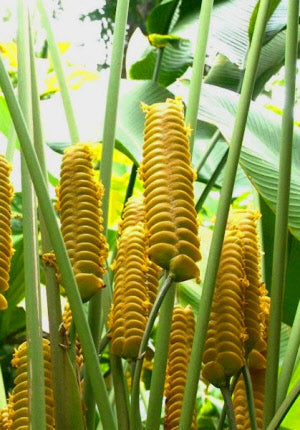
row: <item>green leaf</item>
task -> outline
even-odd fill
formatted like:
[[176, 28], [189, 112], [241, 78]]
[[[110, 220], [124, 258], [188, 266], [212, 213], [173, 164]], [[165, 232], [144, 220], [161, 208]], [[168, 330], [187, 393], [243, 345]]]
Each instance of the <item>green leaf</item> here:
[[157, 48], [163, 48], [167, 46], [167, 44], [170, 44], [175, 48], [179, 49], [180, 45], [180, 37], [173, 35], [163, 35], [155, 33], [151, 33], [148, 38], [151, 45]]
[[[300, 260], [300, 242], [293, 236], [289, 232], [288, 241], [288, 248], [287, 263], [286, 280], [283, 304], [283, 322], [291, 326], [292, 325], [300, 296], [300, 286], [299, 282], [300, 276], [300, 266], [298, 263]], [[273, 254], [274, 232], [275, 222], [275, 216], [266, 203], [261, 198], [262, 226], [264, 251], [265, 275], [266, 285], [269, 291], [270, 290], [271, 284], [272, 262]]]
[[171, 30], [174, 25], [174, 19], [178, 18], [178, 14], [174, 14], [178, 8], [178, 6], [181, 2], [181, 0], [163, 0], [161, 3], [154, 7], [148, 16], [146, 22], [146, 26], [148, 34], [155, 33], [164, 34], [168, 34]]
[[10, 306], [5, 310], [0, 312], [0, 328], [1, 326], [0, 335], [0, 342], [15, 343], [16, 341], [15, 339], [19, 337], [21, 338], [25, 333], [26, 324], [25, 321], [25, 313], [24, 309], [14, 306]]
[[10, 116], [5, 99], [1, 94], [0, 99], [0, 132], [1, 132], [7, 137], [8, 137], [10, 129], [11, 121]]
[[6, 299], [9, 307], [17, 306], [23, 299], [25, 295], [24, 272], [24, 250], [23, 235], [15, 235], [13, 238], [13, 244], [14, 252], [11, 263], [9, 282], [9, 288], [5, 294]]
[[[159, 75], [158, 79], [158, 83], [166, 87], [172, 83], [178, 78], [184, 74], [188, 67], [192, 65], [193, 60], [190, 42], [179, 37], [176, 42], [178, 46], [175, 47], [169, 43], [165, 46]], [[141, 58], [136, 63], [132, 64], [129, 70], [129, 75], [131, 79], [144, 79], [142, 80], [152, 79], [157, 56], [157, 49], [152, 47], [148, 47]]]
[[[288, 413], [285, 419], [283, 420], [282, 425], [286, 428], [290, 430], [294, 430], [298, 428], [299, 427], [300, 417], [300, 397], [297, 398], [299, 399], [297, 399]], [[300, 361], [298, 361], [298, 364], [293, 374], [289, 387], [289, 392], [293, 387], [300, 379]], [[279, 428], [282, 429], [282, 427]]]

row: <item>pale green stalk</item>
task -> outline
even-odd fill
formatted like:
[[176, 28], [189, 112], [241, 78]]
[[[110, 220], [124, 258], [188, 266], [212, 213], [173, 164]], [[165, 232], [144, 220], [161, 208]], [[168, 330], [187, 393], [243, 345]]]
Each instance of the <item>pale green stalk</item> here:
[[46, 32], [47, 36], [47, 40], [53, 63], [54, 68], [58, 81], [61, 93], [63, 103], [68, 126], [71, 139], [72, 143], [75, 143], [79, 142], [79, 134], [72, 105], [68, 88], [59, 52], [49, 20], [42, 0], [37, 0], [37, 6], [40, 13], [41, 17], [42, 24]]
[[164, 47], [160, 47], [162, 48], [157, 48], [157, 55], [154, 70], [152, 80], [155, 82], [159, 81], [158, 80], [160, 69], [161, 67], [164, 50]]
[[139, 429], [140, 425], [139, 394], [139, 390], [141, 373], [144, 355], [146, 351], [147, 346], [153, 327], [156, 317], [164, 299], [169, 290], [172, 285], [173, 279], [171, 275], [167, 275], [165, 280], [161, 287], [154, 304], [151, 310], [147, 323], [140, 346], [139, 351], [134, 371], [132, 380], [131, 401], [130, 420], [132, 429], [134, 428]]
[[169, 345], [169, 341], [175, 297], [176, 289], [176, 284], [173, 284], [166, 295], [165, 299], [161, 305], [157, 333], [156, 344], [150, 390], [149, 401], [147, 415], [146, 430], [159, 430], [160, 426], [162, 405], [163, 395], [164, 391], [165, 377], [167, 362]]
[[[122, 69], [125, 37], [128, 12], [129, 4], [129, 0], [118, 0], [117, 3], [115, 24], [110, 71], [106, 100], [106, 105], [103, 134], [103, 143], [100, 168], [100, 179], [104, 187], [104, 195], [102, 201], [104, 235], [106, 235], [108, 222], [109, 204], [114, 146], [118, 104], [120, 82]], [[91, 299], [89, 307], [89, 318], [93, 323], [93, 338], [97, 349], [98, 349], [101, 333], [100, 315], [101, 313], [101, 295], [105, 304], [109, 304], [106, 308], [105, 313], [102, 305], [104, 322], [106, 321], [112, 297], [110, 283], [104, 291], [100, 292]], [[88, 380], [86, 386], [86, 392], [88, 392], [90, 381]], [[91, 401], [89, 407], [92, 414], [93, 409]], [[106, 276], [106, 282], [110, 281], [109, 276]]]
[[126, 383], [123, 370], [121, 358], [111, 354], [110, 357], [111, 368], [113, 380], [114, 389], [116, 394], [115, 397], [117, 415], [118, 423], [118, 428], [124, 430], [129, 430], [130, 427], [129, 422], [129, 405], [128, 392], [126, 388]]
[[65, 245], [59, 228], [57, 222], [56, 215], [47, 191], [47, 186], [35, 152], [32, 143], [28, 130], [8, 76], [1, 55], [0, 57], [0, 85], [4, 94], [11, 115], [14, 122], [15, 127], [26, 162], [32, 179], [51, 242], [53, 246], [57, 261], [62, 277], [62, 282], [65, 288], [67, 296], [69, 300], [73, 317], [81, 344], [86, 365], [92, 383], [92, 387], [104, 426], [108, 429], [116, 430], [116, 426], [109, 403], [106, 389], [102, 374], [99, 367], [98, 355], [94, 346], [90, 330], [84, 312], [80, 296], [72, 270]]
[[281, 371], [278, 383], [277, 397], [276, 402], [276, 411], [285, 399], [287, 393], [289, 384], [292, 376], [296, 361], [300, 343], [300, 301], [299, 301], [295, 317], [287, 347], [284, 357], [284, 359], [281, 367]]
[[0, 409], [7, 407], [7, 403], [6, 396], [5, 388], [4, 384], [2, 370], [0, 365]]
[[[226, 407], [224, 403], [218, 422], [217, 430], [222, 430], [224, 425], [226, 414]], [[242, 369], [240, 369], [233, 377], [231, 380], [229, 390], [231, 396], [234, 391], [234, 389], [240, 376]]]
[[[76, 380], [71, 384], [70, 378], [73, 373], [65, 371], [65, 366], [69, 363], [65, 356], [66, 352], [61, 346], [64, 340], [59, 329], [62, 321], [62, 317], [59, 286], [56, 279], [55, 268], [45, 264], [44, 267], [47, 301], [48, 315], [50, 334], [51, 355], [54, 399], [54, 410], [56, 427], [68, 430], [82, 429], [82, 423], [78, 419], [75, 425], [72, 420], [70, 414], [71, 407], [69, 398], [66, 398], [68, 386], [76, 387]], [[47, 180], [47, 171], [44, 150], [44, 143], [39, 102], [39, 96], [35, 63], [34, 50], [32, 38], [32, 33], [30, 30], [30, 54], [31, 76], [32, 109], [34, 118], [33, 127], [33, 138], [36, 151], [41, 167], [46, 182]], [[46, 227], [40, 208], [38, 208], [38, 213], [40, 221], [42, 248], [43, 254], [51, 252], [53, 248]], [[63, 403], [60, 399], [64, 399]]]
[[199, 173], [205, 164], [208, 158], [215, 146], [221, 136], [221, 134], [219, 130], [217, 129], [210, 140], [209, 143], [208, 147], [197, 167], [196, 170], [198, 175]]
[[191, 128], [190, 143], [190, 152], [193, 153], [195, 132], [197, 125], [198, 110], [201, 91], [203, 73], [204, 69], [207, 42], [209, 33], [210, 22], [213, 5], [213, 0], [202, 0], [200, 13], [196, 46], [196, 51], [194, 57], [191, 81], [189, 91], [189, 96], [186, 114], [186, 123]]
[[258, 429], [257, 425], [255, 408], [253, 392], [251, 376], [247, 365], [246, 365], [244, 366], [243, 366], [242, 370], [245, 386], [247, 398], [248, 408], [251, 426], [251, 430], [256, 430]]
[[288, 395], [278, 409], [275, 414], [268, 426], [266, 430], [276, 430], [278, 429], [280, 424], [300, 394], [300, 381], [298, 381], [292, 389]]
[[285, 88], [286, 92], [282, 120], [281, 144], [280, 149], [279, 174], [275, 225], [273, 258], [271, 288], [271, 303], [268, 340], [266, 378], [265, 387], [266, 391], [264, 409], [264, 425], [268, 425], [276, 411], [277, 383], [278, 379], [280, 334], [282, 315], [282, 306], [284, 291], [286, 268], [287, 251], [289, 198], [293, 141], [295, 89], [298, 37], [298, 29], [299, 1], [289, 0], [286, 38], [285, 61]]
[[11, 123], [9, 132], [7, 145], [6, 154], [6, 158], [9, 163], [12, 163], [14, 154], [16, 139], [16, 134], [15, 129], [13, 123]]
[[230, 146], [228, 158], [225, 169], [223, 183], [217, 213], [217, 217], [210, 250], [200, 303], [190, 361], [179, 429], [182, 430], [190, 429], [201, 368], [202, 361], [202, 357], [212, 301], [224, 236], [231, 199], [246, 123], [255, 80], [255, 76], [263, 37], [267, 19], [270, 0], [262, 0], [259, 9], [252, 42], [249, 51], [244, 79], [242, 86], [240, 98]]
[[[38, 234], [36, 208], [36, 201], [33, 187], [23, 154], [21, 152], [21, 171], [22, 193], [23, 223], [24, 255], [25, 298], [26, 312], [26, 332], [28, 351], [28, 390], [31, 394], [30, 399], [30, 416], [29, 421], [31, 430], [46, 430], [45, 399], [44, 372], [44, 359], [42, 337], [42, 324], [39, 271]], [[31, 96], [30, 92], [31, 86], [29, 42], [28, 11], [26, 2], [18, 0], [18, 33], [17, 37], [18, 51], [18, 96], [25, 119], [31, 134], [33, 123]]]

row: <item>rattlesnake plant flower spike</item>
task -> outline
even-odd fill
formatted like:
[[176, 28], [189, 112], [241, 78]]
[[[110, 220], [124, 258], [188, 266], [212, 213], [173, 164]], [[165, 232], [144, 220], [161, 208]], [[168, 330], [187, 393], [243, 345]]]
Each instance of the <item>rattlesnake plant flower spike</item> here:
[[246, 343], [246, 355], [254, 348], [257, 349], [259, 343], [263, 342], [261, 331], [263, 330], [262, 313], [260, 304], [261, 290], [261, 273], [260, 268], [261, 254], [259, 248], [259, 244], [257, 228], [257, 222], [260, 217], [259, 211], [247, 210], [232, 210], [229, 217], [228, 228], [237, 228], [241, 233], [242, 242], [245, 266], [245, 271], [249, 284], [246, 290], [244, 311], [246, 328], [248, 336]]
[[108, 325], [111, 330], [110, 334], [111, 340], [111, 352], [116, 355], [126, 358], [133, 358], [137, 357], [140, 344], [146, 325], [149, 314], [157, 294], [159, 272], [160, 274], [160, 268], [150, 261], [148, 255], [148, 236], [145, 230], [145, 211], [142, 199], [131, 197], [127, 202], [122, 221], [121, 221], [119, 230], [121, 235], [118, 241], [118, 249], [116, 258], [113, 264], [114, 276], [114, 285], [113, 300], [109, 317]]
[[[174, 307], [173, 313], [169, 346], [167, 367], [165, 387], [165, 407], [164, 430], [174, 430], [178, 429], [179, 425], [181, 411], [184, 392], [186, 383], [187, 371], [190, 358], [192, 344], [194, 335], [195, 325], [195, 321], [192, 308], [189, 306], [185, 308], [179, 304]], [[196, 415], [194, 413], [192, 427], [193, 430], [197, 428], [196, 421]]]
[[88, 144], [78, 143], [67, 148], [64, 153], [62, 161], [61, 170], [60, 185], [57, 191], [58, 199], [57, 208], [60, 213], [61, 225], [61, 230], [75, 275], [81, 296], [84, 301], [88, 300], [100, 289], [104, 286], [102, 278], [105, 271], [105, 264], [108, 252], [108, 248], [105, 237], [102, 233], [103, 229], [102, 206], [103, 187], [100, 183], [96, 181], [92, 161], [92, 150]]
[[[12, 366], [16, 367], [16, 376], [14, 382], [15, 385], [12, 393], [11, 402], [11, 416], [12, 424], [10, 428], [12, 430], [29, 429], [29, 397], [28, 374], [28, 368], [27, 357], [28, 351], [27, 342], [25, 342], [16, 350], [12, 361]], [[45, 396], [46, 414], [46, 426], [47, 430], [51, 430], [55, 428], [54, 409], [53, 384], [52, 373], [52, 368], [50, 350], [50, 345], [49, 340], [43, 339], [44, 369]]]
[[245, 350], [244, 343], [247, 338], [245, 327], [243, 312], [245, 292], [248, 283], [245, 277], [243, 255], [243, 250], [241, 236], [237, 229], [234, 229], [226, 231], [220, 260], [207, 335], [204, 349], [203, 360], [204, 366], [202, 372], [203, 378], [217, 387], [221, 387], [227, 385], [228, 379], [235, 374], [245, 363]]
[[201, 258], [199, 247], [197, 216], [194, 205], [194, 198], [193, 187], [194, 173], [191, 167], [191, 159], [189, 149], [188, 131], [184, 124], [183, 105], [180, 99], [167, 99], [165, 103], [156, 103], [150, 106], [142, 105], [143, 109], [146, 113], [144, 134], [143, 159], [140, 170], [144, 185], [144, 191], [146, 215], [146, 223], [149, 234], [149, 255], [151, 260], [161, 267], [170, 271], [176, 281], [183, 281], [188, 279], [195, 278], [199, 281], [199, 270], [196, 264]]
[[6, 291], [9, 287], [8, 280], [9, 282], [9, 275], [11, 259], [13, 252], [11, 234], [11, 203], [13, 196], [13, 189], [9, 178], [11, 167], [4, 156], [0, 154], [0, 235], [1, 239], [0, 244], [0, 310], [3, 310], [7, 308], [7, 302], [2, 293]]
[[[65, 306], [64, 307], [64, 311], [62, 315], [63, 325], [68, 336], [70, 331], [72, 320], [72, 314], [69, 302], [66, 302]], [[75, 345], [76, 359], [77, 369], [79, 372], [83, 364], [83, 357], [82, 350], [80, 342], [78, 338], [78, 336], [76, 336]]]

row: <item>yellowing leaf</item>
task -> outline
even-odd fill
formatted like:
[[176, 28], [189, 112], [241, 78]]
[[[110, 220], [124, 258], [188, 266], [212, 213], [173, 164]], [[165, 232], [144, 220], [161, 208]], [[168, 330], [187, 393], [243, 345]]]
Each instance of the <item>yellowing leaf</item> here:
[[6, 57], [9, 61], [9, 65], [14, 68], [17, 68], [17, 47], [15, 42], [8, 42], [6, 43], [0, 43], [0, 51], [4, 58]]

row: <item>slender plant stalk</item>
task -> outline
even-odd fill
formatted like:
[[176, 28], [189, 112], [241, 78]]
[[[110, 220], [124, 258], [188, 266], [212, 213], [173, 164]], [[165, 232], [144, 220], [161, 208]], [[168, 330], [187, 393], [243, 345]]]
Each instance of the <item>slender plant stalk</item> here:
[[182, 411], [179, 430], [187, 430], [191, 425], [193, 412], [197, 389], [201, 368], [202, 356], [214, 290], [226, 225], [237, 168], [251, 99], [255, 80], [255, 76], [263, 37], [267, 20], [269, 4], [270, 0], [261, 0], [252, 41], [249, 51], [244, 79], [231, 141], [228, 158], [225, 169], [222, 189], [218, 207], [216, 224], [214, 230], [200, 302], [198, 315], [188, 372], [186, 388], [184, 396]]
[[[110, 192], [114, 146], [118, 104], [120, 82], [122, 69], [124, 46], [125, 35], [129, 4], [129, 0], [118, 0], [116, 11], [115, 30], [113, 40], [112, 55], [106, 102], [106, 106], [104, 122], [102, 154], [100, 168], [100, 178], [105, 190], [102, 202], [104, 235], [107, 231]], [[112, 297], [110, 283], [105, 292], [100, 292], [91, 299], [89, 306], [89, 320], [93, 322], [93, 339], [98, 350], [101, 334], [101, 296], [105, 296], [102, 301], [109, 304], [107, 311], [109, 309]], [[86, 380], [86, 392], [90, 390], [89, 388], [91, 381]], [[91, 402], [88, 407], [91, 411], [94, 409]], [[103, 317], [106, 322], [107, 314], [103, 312]], [[108, 283], [110, 281], [109, 277], [105, 276]]]
[[[224, 425], [226, 414], [226, 408], [225, 403], [224, 405], [221, 412], [220, 418], [219, 418], [217, 430], [222, 430]], [[229, 389], [230, 393], [231, 396], [233, 392], [239, 378], [242, 371], [242, 369], [240, 369], [240, 371], [235, 375], [233, 377], [231, 381]]]
[[6, 154], [6, 158], [9, 163], [12, 163], [14, 154], [16, 139], [16, 134], [15, 129], [13, 123], [11, 123], [9, 133], [7, 145]]
[[167, 363], [169, 344], [170, 331], [171, 327], [174, 304], [176, 289], [176, 285], [174, 283], [166, 295], [165, 299], [161, 306], [158, 327], [153, 369], [152, 373], [150, 391], [146, 426], [146, 430], [159, 430], [160, 426], [162, 404], [165, 380], [165, 376]]
[[102, 374], [99, 367], [98, 356], [94, 346], [90, 330], [84, 312], [80, 296], [73, 273], [66, 248], [59, 228], [57, 222], [56, 215], [47, 191], [47, 186], [39, 163], [21, 110], [15, 95], [1, 56], [0, 57], [0, 85], [4, 94], [23, 152], [35, 189], [51, 242], [53, 246], [67, 296], [69, 300], [73, 317], [82, 347], [86, 365], [92, 382], [92, 387], [96, 401], [104, 426], [109, 429], [115, 430], [116, 426], [109, 403], [106, 389]]
[[141, 343], [137, 360], [132, 380], [131, 401], [131, 407], [130, 416], [131, 428], [136, 422], [137, 428], [140, 424], [139, 399], [139, 387], [142, 367], [144, 355], [146, 351], [147, 346], [153, 327], [156, 317], [164, 299], [169, 290], [172, 285], [173, 280], [171, 275], [168, 275], [160, 289], [159, 293], [156, 299], [149, 316], [143, 337]]
[[300, 393], [300, 381], [298, 381], [280, 406], [269, 424], [267, 428], [267, 430], [274, 430], [278, 429], [280, 424], [298, 397]]
[[294, 124], [293, 120], [294, 112], [295, 90], [296, 70], [298, 38], [298, 27], [299, 5], [298, 1], [290, 0], [288, 4], [288, 12], [285, 55], [285, 102], [282, 119], [282, 126], [280, 156], [279, 167], [279, 177], [275, 225], [271, 289], [271, 303], [267, 354], [266, 385], [266, 392], [264, 410], [264, 423], [266, 427], [271, 420], [276, 410], [277, 384], [278, 378], [280, 335], [282, 308], [285, 281], [287, 250], [289, 197], [291, 170], [293, 137], [293, 132]]
[[[57, 281], [54, 267], [45, 265], [44, 268], [46, 287], [48, 314], [50, 332], [51, 358], [53, 369], [52, 373], [53, 379], [54, 403], [55, 421], [57, 428], [71, 429], [68, 426], [68, 416], [66, 412], [66, 406], [69, 406], [69, 399], [66, 398], [66, 387], [71, 385], [67, 379], [64, 371], [65, 363], [64, 354], [67, 354], [60, 345], [64, 342], [61, 337], [59, 328], [62, 321], [59, 287]], [[45, 181], [47, 177], [47, 170], [45, 161], [44, 144], [42, 129], [37, 82], [32, 34], [29, 22], [30, 38], [30, 52], [32, 107], [34, 120], [33, 125], [33, 132], [34, 144], [36, 151], [43, 173]], [[50, 252], [53, 248], [47, 230], [44, 219], [39, 208], [38, 209], [40, 223], [42, 246], [42, 251], [44, 254]], [[64, 398], [64, 402], [60, 401]]]
[[246, 390], [249, 414], [251, 426], [251, 430], [256, 430], [258, 429], [257, 425], [255, 408], [253, 392], [251, 377], [247, 364], [242, 369], [243, 376]]
[[220, 131], [217, 129], [210, 140], [208, 147], [196, 169], [198, 175], [199, 173], [205, 164], [209, 156], [213, 150], [221, 135]]
[[[45, 401], [44, 368], [42, 333], [42, 327], [39, 272], [39, 260], [37, 239], [38, 235], [36, 209], [36, 201], [32, 184], [23, 154], [21, 152], [21, 171], [22, 193], [23, 219], [24, 257], [25, 293], [26, 315], [26, 334], [28, 346], [28, 373], [29, 377], [28, 384], [30, 395], [30, 427], [34, 430], [46, 430]], [[31, 87], [28, 20], [28, 10], [26, 2], [18, 0], [18, 33], [17, 37], [18, 45], [18, 95], [21, 107], [30, 132], [32, 132], [32, 109], [30, 89]]]
[[47, 36], [47, 40], [51, 56], [58, 81], [60, 89], [65, 112], [70, 135], [72, 143], [76, 143], [79, 142], [79, 134], [72, 105], [68, 88], [59, 52], [57, 46], [49, 20], [42, 0], [37, 0], [37, 6], [41, 16], [42, 24], [46, 32]]
[[229, 423], [229, 429], [232, 430], [237, 430], [236, 422], [233, 408], [229, 386], [221, 388], [221, 391], [223, 396], [227, 415]]
[[199, 21], [196, 45], [196, 50], [193, 63], [192, 74], [189, 91], [189, 96], [186, 114], [186, 123], [191, 128], [190, 147], [191, 155], [193, 152], [195, 133], [197, 122], [198, 110], [202, 84], [202, 80], [205, 62], [206, 49], [209, 32], [210, 22], [213, 5], [213, 0], [202, 0]]
[[115, 398], [118, 423], [118, 428], [124, 430], [129, 430], [130, 427], [129, 422], [129, 405], [128, 392], [126, 389], [126, 382], [124, 376], [121, 358], [111, 354], [110, 359], [114, 388], [116, 394]]
[[288, 389], [289, 384], [294, 369], [297, 356], [299, 350], [300, 340], [300, 301], [299, 301], [288, 344], [285, 354], [283, 362], [281, 367], [281, 371], [278, 383], [277, 397], [276, 404], [276, 411], [284, 400], [286, 396]]
[[160, 70], [162, 62], [163, 55], [164, 51], [164, 47], [159, 47], [161, 48], [157, 48], [157, 55], [154, 70], [152, 80], [155, 82], [157, 82], [159, 77]]
[[225, 153], [224, 154], [216, 168], [210, 178], [205, 187], [196, 204], [195, 208], [197, 213], [200, 211], [206, 198], [211, 190], [215, 184], [216, 181], [223, 169], [226, 163], [228, 155], [229, 149], [226, 149]]
[[0, 365], [0, 409], [7, 407], [7, 403], [6, 396], [5, 388], [4, 384], [2, 370]]

